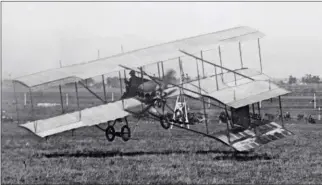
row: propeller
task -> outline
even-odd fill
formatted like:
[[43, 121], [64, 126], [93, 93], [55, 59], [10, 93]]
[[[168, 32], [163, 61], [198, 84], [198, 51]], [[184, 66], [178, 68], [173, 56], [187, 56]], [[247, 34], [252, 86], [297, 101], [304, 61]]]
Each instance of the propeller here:
[[156, 87], [158, 88], [156, 89], [157, 93], [157, 97], [155, 99], [163, 100], [174, 93], [176, 90], [177, 89], [173, 89], [167, 92], [165, 91], [168, 87], [169, 84], [174, 83], [172, 82], [173, 80], [175, 75], [175, 71], [173, 69], [169, 69], [171, 70], [168, 70], [162, 80], [160, 85]]
[[169, 83], [172, 83], [172, 79], [173, 80], [175, 76], [175, 72], [172, 68], [171, 70], [168, 70], [164, 77], [162, 83], [163, 81], [161, 88], [161, 89], [165, 90], [163, 89], [166, 89]]

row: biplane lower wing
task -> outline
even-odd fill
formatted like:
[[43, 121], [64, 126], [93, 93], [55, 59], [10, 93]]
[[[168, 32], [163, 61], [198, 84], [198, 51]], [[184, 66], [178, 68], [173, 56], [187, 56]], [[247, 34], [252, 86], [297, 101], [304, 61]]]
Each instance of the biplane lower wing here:
[[285, 128], [274, 122], [272, 122], [256, 127], [256, 131], [252, 130], [254, 129], [244, 129], [237, 127], [239, 128], [231, 129], [228, 136], [227, 131], [222, 131], [214, 134], [214, 136], [222, 141], [228, 145], [229, 145], [238, 151], [242, 152], [243, 151], [248, 151], [254, 149], [263, 145], [286, 137], [294, 134]]
[[[119, 101], [113, 102], [95, 107], [89, 108], [83, 110], [54, 117], [42, 120], [32, 121], [19, 126], [26, 128], [35, 134], [40, 137], [44, 137], [60, 133], [66, 131], [75, 129], [83, 127], [96, 125], [112, 120], [125, 117], [130, 115], [130, 113], [123, 109], [123, 104], [121, 100]], [[137, 107], [141, 105], [141, 102], [133, 98], [123, 100], [125, 109]]]

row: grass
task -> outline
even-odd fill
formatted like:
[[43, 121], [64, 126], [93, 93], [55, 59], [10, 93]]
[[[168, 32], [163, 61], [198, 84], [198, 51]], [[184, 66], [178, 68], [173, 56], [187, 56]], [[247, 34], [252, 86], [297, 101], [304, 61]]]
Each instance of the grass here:
[[2, 123], [2, 175], [1, 179], [3, 184], [9, 183], [40, 184], [92, 183], [105, 184], [121, 184], [125, 183], [138, 184], [160, 183], [167, 184], [178, 184], [183, 183], [187, 184], [224, 183], [260, 184], [264, 183], [275, 184], [321, 184], [322, 162], [320, 142], [322, 138], [321, 130], [322, 124], [310, 125], [299, 124], [287, 125], [296, 135], [258, 148], [255, 152], [246, 154], [236, 154], [229, 148], [213, 140], [180, 130], [175, 129], [170, 131], [163, 130], [159, 124], [148, 123], [142, 122], [136, 129], [133, 140], [124, 143], [119, 137], [113, 142], [106, 141], [104, 133], [93, 127], [80, 129], [75, 132], [73, 138], [70, 132], [51, 137], [47, 140], [38, 138], [27, 131], [18, 127], [13, 123]]
[[[155, 184], [159, 183], [166, 184], [257, 184], [322, 184], [322, 164], [322, 150], [320, 142], [322, 138], [322, 124], [307, 124], [293, 121], [285, 126], [296, 135], [262, 146], [251, 153], [237, 154], [231, 149], [211, 139], [176, 128], [172, 130], [165, 130], [157, 123], [149, 123], [145, 121], [141, 121], [133, 134], [133, 139], [125, 143], [118, 137], [113, 143], [106, 140], [103, 132], [94, 127], [83, 128], [75, 130], [73, 137], [71, 131], [49, 137], [48, 140], [39, 138], [28, 131], [18, 126], [17, 122], [2, 122], [2, 155], [1, 180], [2, 184], [66, 184], [70, 183], [111, 184]], [[3, 102], [8, 114], [14, 115], [15, 107], [9, 98], [3, 98], [8, 102]], [[83, 106], [91, 105], [91, 96], [83, 101]], [[293, 109], [291, 114], [301, 113], [302, 109]], [[212, 131], [216, 130], [218, 125], [212, 122]], [[267, 112], [274, 112], [276, 109], [268, 108]], [[132, 132], [136, 124], [131, 123]], [[54, 112], [46, 111], [50, 115]]]

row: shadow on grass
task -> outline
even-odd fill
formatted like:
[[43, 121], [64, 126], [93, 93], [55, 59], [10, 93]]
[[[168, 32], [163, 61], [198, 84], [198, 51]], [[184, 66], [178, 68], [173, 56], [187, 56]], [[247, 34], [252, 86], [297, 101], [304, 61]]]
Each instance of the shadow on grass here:
[[136, 151], [132, 152], [110, 151], [87, 151], [70, 153], [66, 152], [44, 153], [36, 154], [38, 155], [34, 157], [56, 158], [63, 157], [71, 157], [82, 158], [80, 157], [89, 158], [87, 157], [94, 158], [98, 158], [121, 157], [130, 157], [148, 155], [166, 155], [179, 154], [183, 155], [194, 154], [199, 155], [220, 154], [217, 156], [213, 157], [213, 160], [233, 160], [242, 161], [263, 160], [267, 160], [276, 159], [276, 156], [271, 156], [267, 154], [259, 154], [247, 152], [243, 152], [225, 151], [214, 150], [204, 151], [197, 151], [191, 152], [193, 151], [173, 150], [167, 150], [165, 151]]

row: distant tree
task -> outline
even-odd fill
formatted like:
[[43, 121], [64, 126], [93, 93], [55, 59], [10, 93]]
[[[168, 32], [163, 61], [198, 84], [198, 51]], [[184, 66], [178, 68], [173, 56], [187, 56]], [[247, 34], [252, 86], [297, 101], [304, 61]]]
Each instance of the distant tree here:
[[320, 81], [320, 77], [318, 76], [313, 76], [312, 79], [312, 83], [319, 83]]
[[113, 86], [112, 85], [112, 81], [110, 77], [107, 77], [106, 80], [106, 85], [109, 87]]
[[320, 77], [316, 75], [307, 74], [303, 77], [302, 77], [301, 81], [304, 83], [310, 84], [311, 83], [320, 83], [321, 81], [320, 82]]
[[89, 79], [82, 80], [81, 82], [86, 85], [89, 86], [95, 84], [95, 81], [91, 78], [87, 78]]
[[285, 84], [283, 80], [279, 80], [278, 83], [278, 84], [282, 85], [286, 85]]
[[296, 77], [293, 77], [291, 74], [289, 77], [288, 83], [291, 84], [295, 84], [297, 81]]
[[[107, 86], [110, 87], [119, 88], [120, 86], [120, 81], [118, 77], [107, 77], [106, 80]], [[123, 88], [124, 86], [123, 81], [124, 81], [123, 77], [121, 80], [122, 82]]]

